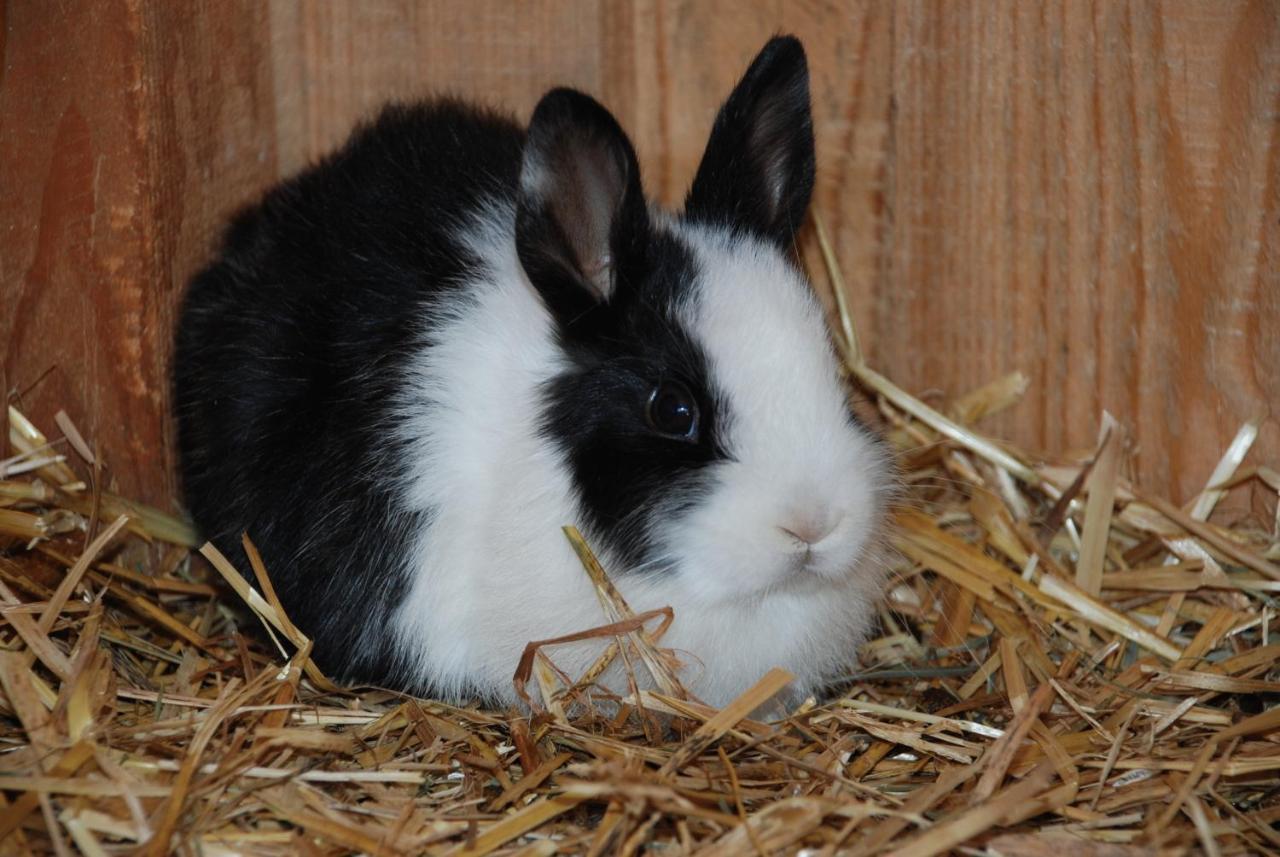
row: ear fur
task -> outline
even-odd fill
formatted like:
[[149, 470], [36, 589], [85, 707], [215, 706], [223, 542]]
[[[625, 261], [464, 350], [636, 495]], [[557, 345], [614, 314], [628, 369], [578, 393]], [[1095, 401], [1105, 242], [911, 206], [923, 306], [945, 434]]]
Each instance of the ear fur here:
[[613, 116], [594, 99], [578, 91], [562, 88], [549, 91], [534, 109], [524, 150], [516, 212], [516, 239], [519, 258], [529, 278], [559, 322], [568, 325], [601, 303], [608, 301], [642, 261], [648, 228], [648, 215], [633, 147]]
[[772, 38], [756, 57], [719, 112], [685, 204], [687, 218], [747, 229], [787, 249], [791, 246], [805, 215], [814, 185], [815, 161], [807, 62], [801, 42], [791, 35]]

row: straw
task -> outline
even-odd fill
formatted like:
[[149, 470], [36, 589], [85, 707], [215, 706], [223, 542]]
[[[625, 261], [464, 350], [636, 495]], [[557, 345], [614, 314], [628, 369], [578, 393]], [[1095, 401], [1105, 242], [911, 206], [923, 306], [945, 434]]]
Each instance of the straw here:
[[[817, 235], [837, 309], [833, 325], [852, 380], [877, 408], [902, 481], [887, 536], [888, 591], [877, 630], [827, 693], [805, 701], [786, 696], [791, 676], [775, 669], [720, 711], [688, 696], [679, 657], [663, 647], [664, 631], [682, 620], [676, 604], [637, 614], [627, 604], [628, 579], [602, 561], [569, 520], [565, 532], [601, 605], [599, 623], [530, 645], [511, 667], [514, 685], [530, 704], [496, 710], [332, 684], [313, 663], [307, 629], [295, 626], [248, 534], [236, 563], [204, 544], [181, 517], [102, 491], [95, 467], [112, 456], [61, 414], [54, 441], [14, 406], [8, 407], [9, 443], [0, 478], [0, 840], [16, 854], [586, 854], [821, 855], [1268, 853], [1279, 849], [1280, 643], [1274, 640], [1280, 585], [1280, 468], [1251, 458], [1264, 421], [1245, 423], [1200, 492], [1184, 505], [1129, 481], [1124, 421], [1104, 416], [1093, 454], [1029, 454], [983, 433], [984, 418], [1017, 405], [1029, 382], [1018, 366], [973, 391], [928, 406], [866, 363], [829, 237], [819, 221]], [[557, 665], [557, 647], [567, 641], [599, 652], [583, 675]]]

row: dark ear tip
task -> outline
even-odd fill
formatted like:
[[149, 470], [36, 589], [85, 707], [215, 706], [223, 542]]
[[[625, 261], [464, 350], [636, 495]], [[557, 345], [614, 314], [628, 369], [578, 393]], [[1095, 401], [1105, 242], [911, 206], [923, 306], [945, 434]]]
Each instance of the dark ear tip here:
[[778, 56], [805, 61], [805, 51], [802, 42], [796, 35], [781, 33], [770, 38], [762, 49], [761, 53], [769, 52]]
[[580, 91], [567, 87], [557, 87], [549, 90], [544, 94], [535, 107], [533, 116], [572, 112], [584, 101], [593, 101], [590, 96]]
[[794, 73], [807, 74], [807, 56], [800, 38], [790, 34], [780, 34], [774, 36], [763, 46], [752, 65], [758, 68], [788, 67]]
[[569, 125], [602, 125], [613, 128], [617, 126], [616, 121], [606, 108], [589, 95], [578, 90], [566, 87], [558, 87], [548, 91], [539, 101], [535, 107], [529, 125], [531, 131], [544, 128], [559, 128]]

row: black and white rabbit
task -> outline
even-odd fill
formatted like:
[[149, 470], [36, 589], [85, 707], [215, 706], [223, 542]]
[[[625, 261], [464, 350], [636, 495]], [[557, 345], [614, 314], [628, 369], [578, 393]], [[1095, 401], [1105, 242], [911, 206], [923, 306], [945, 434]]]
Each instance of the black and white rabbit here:
[[[689, 689], [710, 703], [723, 705], [775, 664], [790, 669], [807, 691], [849, 664], [869, 625], [882, 580], [873, 552], [890, 479], [880, 444], [853, 418], [820, 307], [790, 254], [814, 185], [814, 148], [805, 55], [797, 39], [779, 36], [765, 46], [721, 109], [681, 215], [646, 202], [632, 145], [611, 114], [580, 91], [553, 89], [537, 105], [527, 131], [505, 117], [449, 99], [388, 108], [325, 161], [277, 187], [234, 221], [218, 259], [190, 283], [177, 334], [174, 385], [184, 493], [197, 526], [229, 557], [241, 557], [240, 534], [254, 538], [293, 622], [314, 639], [317, 661], [339, 678], [443, 696], [511, 700], [513, 670], [526, 643], [602, 624], [606, 619], [561, 526], [578, 523], [634, 610], [673, 606], [676, 619], [661, 643], [685, 654]], [[565, 669], [583, 669], [599, 648], [585, 645], [551, 653]]]

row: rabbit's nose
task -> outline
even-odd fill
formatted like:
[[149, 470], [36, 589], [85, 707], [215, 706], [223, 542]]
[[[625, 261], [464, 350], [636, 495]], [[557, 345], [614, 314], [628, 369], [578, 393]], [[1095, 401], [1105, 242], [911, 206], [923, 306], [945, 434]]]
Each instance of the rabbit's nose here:
[[804, 547], [816, 546], [831, 534], [836, 528], [840, 520], [832, 516], [819, 518], [815, 517], [801, 518], [779, 526], [779, 530]]

